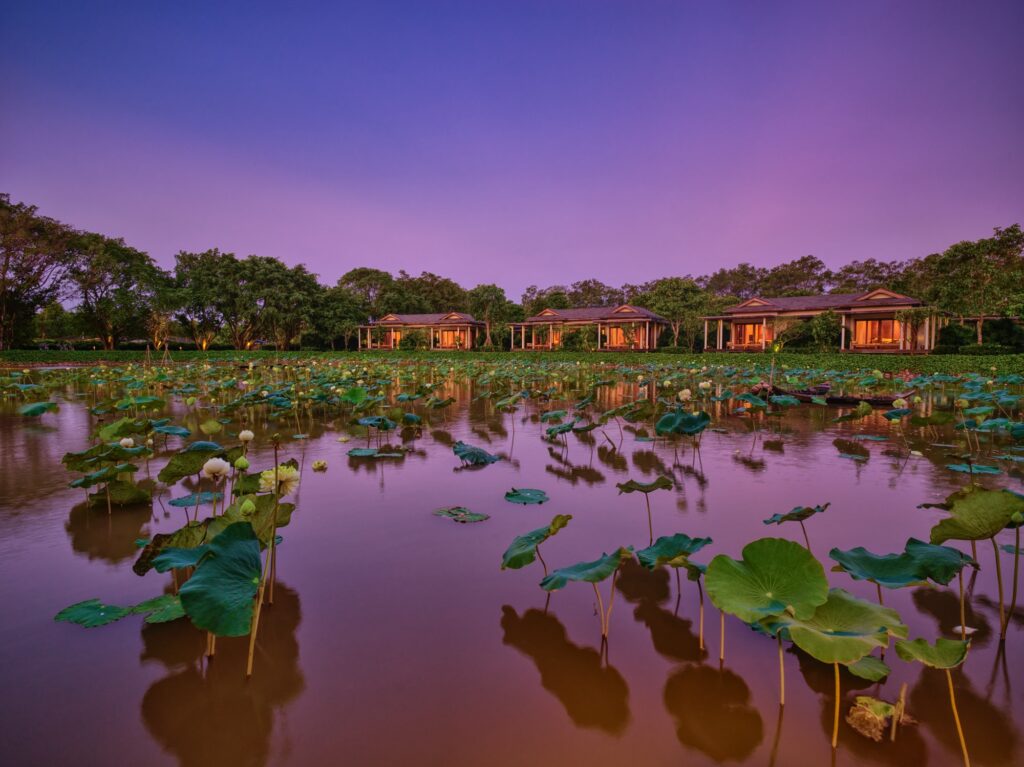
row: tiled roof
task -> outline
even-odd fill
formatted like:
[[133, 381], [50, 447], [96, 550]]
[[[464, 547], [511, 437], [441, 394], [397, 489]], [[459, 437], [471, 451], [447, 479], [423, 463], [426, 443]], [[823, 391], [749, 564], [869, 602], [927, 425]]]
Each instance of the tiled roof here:
[[554, 314], [538, 314], [524, 320], [524, 324], [556, 322], [560, 320], [568, 322], [605, 321], [618, 320], [622, 321], [639, 320], [649, 320], [663, 323], [667, 322], [663, 317], [645, 308], [633, 305], [621, 305], [604, 307], [584, 307], [564, 309], [545, 309], [544, 312], [550, 312]]
[[763, 303], [756, 303], [752, 305], [736, 305], [726, 309], [725, 314], [758, 314], [780, 312], [818, 311], [829, 310], [880, 307], [909, 307], [922, 305], [921, 301], [911, 297], [895, 294], [885, 297], [867, 298], [878, 291], [871, 291], [867, 293], [845, 294], [834, 294], [780, 297], [757, 297], [750, 300]]
[[381, 325], [450, 325], [483, 324], [480, 320], [476, 320], [471, 314], [460, 312], [445, 312], [441, 313], [411, 314], [402, 314], [390, 313], [379, 319], [371, 321], [370, 324]]

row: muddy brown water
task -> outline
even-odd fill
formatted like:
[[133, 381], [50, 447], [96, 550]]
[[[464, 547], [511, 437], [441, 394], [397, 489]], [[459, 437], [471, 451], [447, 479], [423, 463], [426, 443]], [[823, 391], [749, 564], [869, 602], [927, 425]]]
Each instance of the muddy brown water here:
[[[925, 455], [913, 458], [884, 418], [832, 424], [836, 411], [803, 406], [788, 411], [771, 433], [754, 437], [740, 419], [723, 415], [695, 453], [689, 443], [641, 442], [633, 430], [596, 432], [549, 445], [533, 410], [498, 416], [476, 401], [467, 385], [443, 422], [436, 418], [404, 460], [351, 460], [345, 452], [361, 441], [338, 444], [341, 424], [315, 424], [306, 440], [287, 441], [283, 455], [303, 463], [297, 513], [282, 534], [275, 601], [262, 618], [254, 678], [244, 681], [246, 639], [219, 639], [213, 662], [203, 660], [204, 637], [186, 621], [146, 626], [136, 616], [93, 630], [52, 621], [58, 609], [86, 598], [128, 605], [168, 589], [170, 576], [133, 574], [136, 540], [183, 524], [183, 511], [165, 505], [183, 489], [166, 490], [152, 509], [89, 509], [59, 462], [64, 451], [87, 448], [92, 421], [83, 405], [69, 404], [37, 421], [0, 413], [0, 692], [0, 762], [11, 765], [531, 765], [819, 765], [832, 763], [833, 670], [793, 651], [786, 652], [787, 704], [779, 712], [776, 645], [727, 618], [725, 663], [718, 663], [719, 619], [708, 602], [703, 652], [698, 643], [698, 593], [693, 583], [629, 566], [618, 580], [607, 649], [603, 657], [593, 589], [575, 583], [545, 599], [539, 562], [519, 571], [500, 571], [501, 555], [514, 536], [546, 524], [556, 512], [574, 516], [568, 527], [542, 546], [552, 567], [589, 559], [622, 545], [647, 546], [649, 533], [641, 495], [619, 496], [615, 483], [671, 473], [678, 489], [651, 495], [655, 536], [682, 532], [715, 540], [694, 558], [705, 562], [717, 552], [738, 556], [743, 544], [767, 534], [803, 541], [798, 524], [767, 528], [762, 519], [797, 505], [833, 504], [807, 524], [812, 550], [824, 562], [831, 546], [898, 552], [910, 536], [925, 539], [941, 512], [917, 509], [969, 480], [944, 468], [953, 432], [909, 442]], [[954, 673], [959, 708], [973, 764], [1024, 765], [1020, 731], [1024, 720], [1024, 607], [1011, 617], [1008, 641], [1000, 648], [992, 551], [979, 545], [982, 570], [970, 583], [969, 624], [979, 629], [964, 669]], [[879, 686], [843, 674], [844, 713], [858, 693], [896, 700], [901, 683], [909, 684], [908, 710], [920, 723], [901, 729], [897, 742], [874, 743], [841, 722], [836, 764], [953, 765], [962, 763], [943, 674], [900, 662], [890, 649], [892, 676]], [[884, 592], [917, 637], [950, 636], [960, 617], [955, 588], [919, 588]], [[483, 469], [463, 471], [449, 446], [459, 438], [507, 458]], [[463, 526], [430, 513], [453, 504], [491, 515], [488, 521]], [[543, 488], [551, 499], [541, 506], [514, 506], [502, 497], [512, 487]], [[831, 572], [830, 583], [875, 600], [874, 587]], [[265, 433], [259, 436], [252, 456], [254, 468], [271, 465]], [[1012, 473], [986, 479], [986, 484], [1020, 489], [1021, 477]], [[325, 474], [309, 470], [316, 458], [328, 461]], [[884, 435], [886, 442], [854, 440], [854, 435]], [[161, 457], [138, 474], [156, 476]]]

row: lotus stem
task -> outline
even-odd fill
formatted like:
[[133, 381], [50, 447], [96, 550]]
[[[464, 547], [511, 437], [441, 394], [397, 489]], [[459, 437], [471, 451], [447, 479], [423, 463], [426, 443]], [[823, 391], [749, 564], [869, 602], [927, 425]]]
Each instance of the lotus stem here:
[[606, 638], [607, 635], [605, 625], [603, 601], [596, 583], [592, 583], [598, 604], [598, 608], [601, 624], [601, 632], [602, 638]]
[[970, 767], [970, 761], [956, 703], [953, 683], [950, 669], [945, 669], [950, 697], [950, 702], [964, 760], [965, 767]]
[[958, 573], [959, 591], [960, 619], [961, 640], [966, 642], [966, 625], [965, 602], [965, 598], [963, 580], [963, 569], [962, 566]]
[[704, 600], [702, 588], [699, 577], [696, 582], [699, 594], [699, 650], [704, 652]]
[[246, 677], [250, 678], [253, 672], [255, 644], [264, 592], [266, 582], [265, 578], [261, 580], [256, 599], [249, 639], [249, 644], [246, 671]]
[[720, 611], [720, 664], [724, 663], [725, 641], [725, 616], [724, 611]]
[[548, 569], [545, 561], [541, 554], [539, 544], [535, 547], [535, 551], [538, 558], [542, 565], [545, 578], [548, 574]]
[[653, 545], [653, 527], [651, 510], [649, 500], [649, 493], [644, 493], [649, 525], [649, 535], [650, 541], [649, 545]]
[[900, 690], [900, 695], [892, 718], [890, 738], [891, 742], [895, 742], [898, 724], [902, 723], [903, 714], [905, 710], [905, 704], [907, 689], [907, 683], [902, 683]]
[[109, 488], [109, 482], [104, 485], [108, 512], [108, 516], [112, 514], [112, 510], [110, 493]]
[[785, 687], [784, 664], [784, 659], [781, 633], [777, 633], [779, 665], [780, 691], [780, 706], [785, 706]]
[[995, 567], [996, 571], [999, 601], [1000, 637], [1001, 642], [1005, 640], [1007, 625], [1004, 602], [1004, 592], [999, 551], [998, 545], [994, 536], [990, 538], [992, 544], [995, 558]]
[[833, 751], [837, 748], [838, 734], [840, 707], [840, 674], [838, 661], [834, 663], [835, 693], [834, 720], [831, 744]]
[[611, 590], [607, 612], [605, 619], [605, 637], [607, 638], [610, 628], [610, 618], [614, 604], [615, 584], [618, 572], [617, 570], [612, 574]]
[[1017, 602], [1019, 579], [1020, 543], [1020, 526], [1015, 528], [1015, 544], [1012, 593], [1010, 605], [1008, 612], [1008, 623], [1014, 614]]
[[878, 599], [880, 605], [884, 605], [882, 589], [880, 584], [876, 582], [876, 586]]
[[808, 552], [811, 553], [811, 549], [808, 536], [803, 520], [798, 520], [799, 523], [804, 535], [806, 547]]

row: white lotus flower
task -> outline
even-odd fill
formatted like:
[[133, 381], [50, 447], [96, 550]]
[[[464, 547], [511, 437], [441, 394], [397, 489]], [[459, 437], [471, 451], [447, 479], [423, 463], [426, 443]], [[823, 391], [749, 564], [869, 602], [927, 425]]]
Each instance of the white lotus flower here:
[[243, 443], [251, 442], [254, 438], [254, 433], [250, 430], [246, 429], [241, 431], [238, 435], [239, 440]]
[[126, 449], [130, 449], [134, 447], [134, 440], [130, 437], [126, 437], [121, 439], [119, 443], [121, 447]]
[[678, 392], [678, 400], [685, 402], [691, 400], [692, 396], [692, 392], [689, 388], [685, 388]]
[[[279, 495], [283, 497], [290, 494], [297, 488], [300, 477], [298, 470], [290, 465], [282, 464], [277, 467], [276, 472], [277, 488]], [[260, 492], [275, 492], [275, 468], [261, 472], [259, 487]]]
[[203, 466], [201, 472], [203, 476], [217, 481], [225, 477], [230, 473], [231, 465], [224, 459], [215, 457], [208, 460]]

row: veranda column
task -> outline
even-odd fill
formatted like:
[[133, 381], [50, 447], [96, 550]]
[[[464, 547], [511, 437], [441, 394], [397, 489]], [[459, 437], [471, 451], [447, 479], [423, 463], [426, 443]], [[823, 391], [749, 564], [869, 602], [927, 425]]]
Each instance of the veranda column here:
[[536, 330], [535, 326], [531, 326], [531, 348], [534, 349], [536, 348]]
[[704, 338], [703, 347], [705, 351], [707, 350], [709, 325], [707, 318], [704, 321]]
[[766, 317], [762, 317], [762, 332], [761, 347], [763, 351], [766, 347], [766, 330], [767, 328]]
[[597, 348], [598, 352], [601, 348], [601, 324], [599, 321], [596, 326], [597, 328]]
[[841, 336], [840, 351], [844, 351], [846, 343], [846, 316], [842, 314], [841, 319]]
[[717, 323], [717, 350], [723, 350], [724, 332], [724, 321], [720, 318]]

